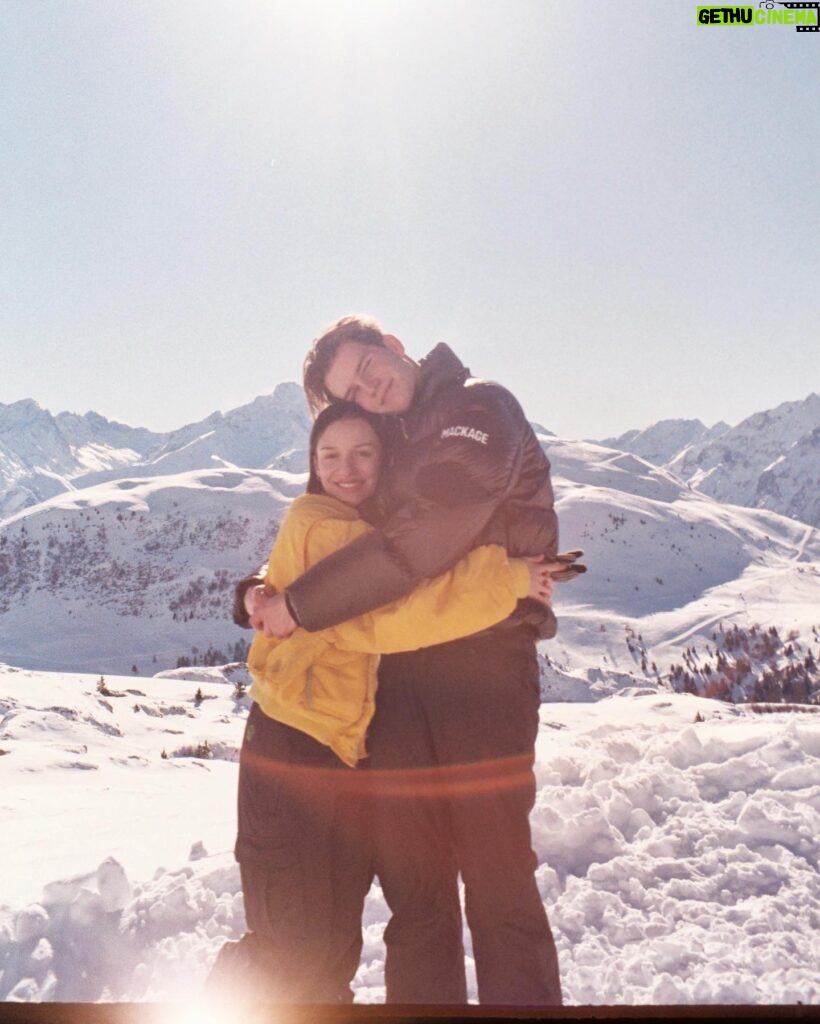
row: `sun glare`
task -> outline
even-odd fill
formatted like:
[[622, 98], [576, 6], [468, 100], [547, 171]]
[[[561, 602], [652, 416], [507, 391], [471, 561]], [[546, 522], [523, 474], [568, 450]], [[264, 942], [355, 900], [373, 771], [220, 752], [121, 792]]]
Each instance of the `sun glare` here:
[[301, 26], [315, 36], [317, 42], [322, 44], [343, 42], [352, 45], [356, 42], [369, 43], [376, 41], [395, 19], [398, 12], [404, 6], [379, 0], [295, 0], [286, 6], [279, 8], [280, 14], [287, 21]]

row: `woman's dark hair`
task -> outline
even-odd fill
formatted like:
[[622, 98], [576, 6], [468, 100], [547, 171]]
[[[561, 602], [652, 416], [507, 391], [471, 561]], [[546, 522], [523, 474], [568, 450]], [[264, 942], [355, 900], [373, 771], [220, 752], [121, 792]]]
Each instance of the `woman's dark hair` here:
[[335, 401], [323, 409], [317, 416], [312, 427], [309, 440], [309, 454], [310, 464], [309, 477], [306, 489], [308, 494], [325, 494], [324, 490], [315, 469], [316, 455], [319, 440], [325, 431], [331, 424], [341, 420], [362, 420], [371, 426], [382, 444], [382, 472], [386, 468], [392, 447], [392, 439], [395, 427], [390, 417], [369, 413], [351, 402]]

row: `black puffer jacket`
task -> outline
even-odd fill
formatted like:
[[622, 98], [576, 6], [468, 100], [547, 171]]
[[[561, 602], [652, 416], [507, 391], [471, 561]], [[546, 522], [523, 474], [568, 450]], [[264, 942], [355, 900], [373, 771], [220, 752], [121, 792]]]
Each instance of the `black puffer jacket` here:
[[[469, 372], [446, 345], [439, 345], [422, 361], [420, 379], [413, 406], [401, 420], [405, 440], [397, 446], [390, 477], [389, 512], [379, 529], [344, 548], [312, 568], [287, 589], [288, 602], [301, 626], [313, 632], [380, 606], [411, 591], [420, 580], [441, 574], [478, 544], [501, 543], [512, 556], [556, 553], [558, 533], [548, 461], [516, 398], [499, 385], [470, 378]], [[509, 619], [492, 629], [527, 625], [537, 637], [552, 637], [557, 629], [552, 612], [539, 603], [526, 598]]]

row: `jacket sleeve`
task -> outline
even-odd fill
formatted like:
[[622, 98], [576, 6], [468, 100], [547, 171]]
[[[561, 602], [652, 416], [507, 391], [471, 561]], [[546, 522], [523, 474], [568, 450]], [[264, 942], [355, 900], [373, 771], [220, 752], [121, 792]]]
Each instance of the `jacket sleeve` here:
[[412, 650], [460, 638], [494, 625], [511, 613], [517, 601], [529, 592], [529, 574], [524, 560], [508, 558], [503, 548], [492, 544], [475, 549], [447, 573], [424, 583], [406, 597], [334, 627], [311, 633], [298, 628], [289, 638], [274, 645], [259, 670], [270, 677], [289, 678], [298, 676], [318, 661], [329, 647], [366, 654], [385, 654]]
[[492, 545], [474, 549], [446, 573], [421, 584], [408, 595], [371, 612], [363, 614], [322, 632], [334, 646], [348, 650], [378, 654], [414, 650], [467, 636], [496, 624], [512, 613], [518, 600], [528, 595], [529, 574], [524, 560], [507, 558], [504, 548]]
[[314, 567], [287, 588], [288, 602], [300, 625], [311, 632], [326, 628], [377, 608], [410, 592], [423, 580], [437, 576], [448, 569], [474, 547], [488, 523], [509, 494], [520, 470], [524, 432], [531, 430], [517, 401], [498, 385], [482, 384], [462, 389], [440, 431], [432, 438], [410, 481], [402, 481], [408, 497], [380, 529], [354, 542]]
[[234, 590], [234, 599], [232, 613], [234, 623], [243, 628], [250, 628], [250, 623], [244, 602], [247, 591], [253, 587], [264, 583], [268, 568], [266, 564], [255, 574], [245, 577], [236, 584]]

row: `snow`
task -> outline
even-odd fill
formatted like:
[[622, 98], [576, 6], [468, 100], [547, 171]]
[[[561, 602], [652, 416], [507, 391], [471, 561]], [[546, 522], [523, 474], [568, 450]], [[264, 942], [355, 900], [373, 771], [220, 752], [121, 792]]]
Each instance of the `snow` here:
[[[732, 427], [671, 420], [622, 440], [625, 451], [543, 435], [552, 466], [564, 547], [583, 547], [590, 572], [556, 594], [560, 634], [542, 647], [542, 722], [537, 751], [537, 798], [532, 820], [539, 884], [557, 938], [566, 998], [570, 1004], [820, 1003], [820, 962], [820, 715], [806, 707], [769, 713], [672, 692], [672, 669], [686, 665], [703, 693], [725, 631], [738, 630], [747, 651], [774, 630], [774, 653], [757, 659], [748, 674], [787, 672], [820, 655], [817, 613], [820, 547], [818, 524], [818, 395]], [[232, 856], [238, 752], [248, 705], [241, 666], [172, 668], [144, 678], [188, 656], [230, 652], [248, 638], [227, 619], [233, 581], [265, 558], [277, 520], [304, 482], [308, 420], [301, 388], [281, 384], [272, 395], [163, 436], [109, 422], [95, 414], [50, 416], [31, 401], [0, 407], [0, 570], [0, 657], [25, 668], [0, 667], [0, 1001], [196, 1001], [219, 946], [245, 929], [238, 871]], [[363, 958], [354, 984], [358, 1003], [383, 1001], [385, 901], [375, 884], [365, 905]], [[762, 507], [742, 509], [696, 491], [720, 483], [718, 497]], [[664, 468], [650, 462], [681, 444], [683, 453]], [[476, 987], [467, 932], [471, 998]]]
[[[211, 464], [208, 469], [158, 476], [138, 474], [63, 493], [0, 521], [0, 660], [35, 669], [93, 672], [159, 671], [213, 647], [229, 661], [248, 636], [229, 619], [233, 583], [265, 560], [278, 522], [292, 497], [304, 490], [305, 476], [283, 469], [243, 469]], [[772, 512], [726, 505], [691, 490], [669, 472], [632, 455], [594, 445], [544, 438], [551, 458], [563, 546], [583, 548], [590, 571], [559, 595], [560, 632], [551, 652], [570, 668], [587, 667], [587, 650], [596, 664], [602, 651], [601, 626], [606, 626], [608, 667], [630, 673], [635, 667], [622, 639], [625, 626], [642, 635], [649, 646], [648, 657], [663, 674], [678, 659], [677, 638], [703, 624], [705, 640], [717, 615], [745, 626], [756, 623], [806, 635], [815, 624], [820, 563], [820, 530]], [[298, 466], [299, 452], [281, 463]]]
[[[820, 1003], [820, 714], [803, 711], [765, 714], [688, 695], [632, 688], [596, 701], [544, 703], [537, 747], [537, 797], [532, 819], [538, 881], [558, 945], [566, 1000], [570, 1004]], [[237, 755], [248, 703], [220, 669], [192, 670], [150, 678], [36, 672], [0, 666], [0, 804], [4, 828], [0, 853], [0, 999], [22, 1001], [195, 1001], [222, 942], [242, 934], [244, 922], [238, 872], [232, 856]], [[354, 984], [358, 1003], [383, 1000], [383, 932], [389, 911], [376, 884], [365, 903], [363, 956]], [[467, 932], [468, 976], [475, 999], [474, 975]]]
[[[93, 412], [52, 414], [29, 399], [0, 407], [0, 520], [69, 489], [90, 486], [128, 473], [135, 476], [174, 474], [205, 469], [215, 464], [303, 472], [307, 470], [306, 449], [310, 423], [302, 388], [287, 381], [273, 391], [227, 413], [215, 412], [202, 420], [163, 434], [112, 422]], [[665, 420], [602, 442], [605, 447], [633, 454], [673, 472], [679, 479], [721, 501], [769, 509], [816, 526], [820, 523], [820, 394], [809, 394], [806, 399], [754, 414], [733, 428], [722, 422], [708, 429], [699, 420]], [[549, 454], [554, 446], [554, 434], [535, 424]]]
[[0, 568], [4, 585], [0, 593], [0, 660], [43, 669], [74, 668], [80, 671], [127, 671], [133, 665], [155, 671], [175, 665], [180, 656], [191, 656], [193, 645], [203, 652], [212, 645], [227, 652], [247, 635], [228, 618], [233, 581], [261, 564], [268, 554], [277, 523], [291, 497], [304, 491], [303, 478], [279, 471], [215, 468], [177, 475], [119, 479], [63, 494], [9, 519], [0, 528]]
[[81, 416], [70, 413], [51, 414], [29, 399], [8, 406], [0, 404], [0, 518], [8, 517], [66, 490], [98, 484], [129, 473], [135, 476], [167, 475], [209, 468], [215, 464], [256, 468], [279, 467], [283, 455], [297, 447], [305, 448], [311, 423], [301, 386], [291, 382], [277, 384], [273, 392], [228, 413], [214, 412], [204, 420], [165, 434], [124, 426], [91, 412]]
[[786, 402], [773, 409], [754, 414], [739, 424], [715, 436], [705, 435], [667, 460], [666, 466], [701, 491], [719, 500], [757, 507], [773, 509], [811, 524], [820, 525], [820, 503], [817, 496], [820, 479], [820, 394], [814, 393], [801, 402]]
[[658, 466], [663, 466], [685, 448], [713, 434], [715, 428], [709, 429], [698, 419], [676, 419], [659, 421], [642, 430], [633, 429], [619, 436], [602, 439], [599, 443], [604, 446], [622, 451], [629, 451]]
[[699, 420], [663, 420], [642, 430], [631, 430], [619, 436], [601, 441], [600, 445], [637, 455], [676, 474], [701, 492], [725, 502], [769, 509], [816, 526], [820, 524], [820, 425], [820, 395], [813, 393], [802, 401], [784, 403], [773, 409], [754, 414], [733, 427], [721, 422], [708, 429]]

